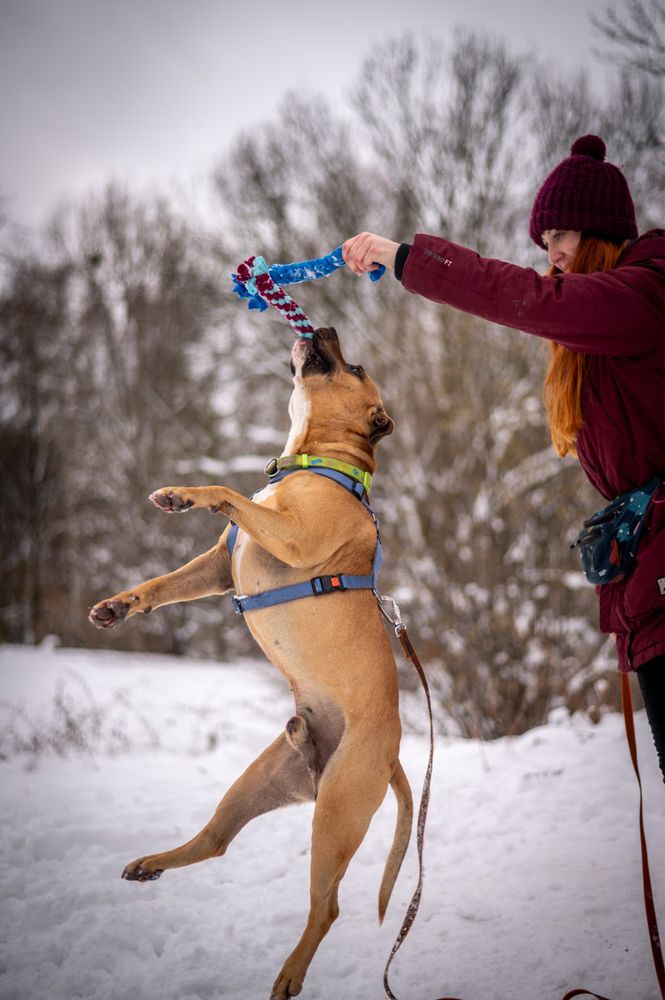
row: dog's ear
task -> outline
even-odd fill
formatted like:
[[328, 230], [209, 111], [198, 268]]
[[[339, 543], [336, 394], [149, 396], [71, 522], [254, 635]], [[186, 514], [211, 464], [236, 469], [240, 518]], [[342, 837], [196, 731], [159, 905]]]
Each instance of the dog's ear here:
[[375, 406], [370, 412], [370, 430], [369, 443], [373, 446], [383, 437], [393, 432], [394, 428], [394, 422], [385, 411], [382, 406]]

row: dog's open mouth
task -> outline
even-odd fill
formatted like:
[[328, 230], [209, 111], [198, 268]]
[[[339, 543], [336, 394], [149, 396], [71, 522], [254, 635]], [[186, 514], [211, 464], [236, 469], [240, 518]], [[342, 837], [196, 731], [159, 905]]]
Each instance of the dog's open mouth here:
[[328, 374], [334, 366], [334, 362], [327, 352], [321, 338], [316, 330], [312, 339], [299, 338], [294, 345], [291, 356], [291, 368], [292, 374], [304, 377], [316, 374]]

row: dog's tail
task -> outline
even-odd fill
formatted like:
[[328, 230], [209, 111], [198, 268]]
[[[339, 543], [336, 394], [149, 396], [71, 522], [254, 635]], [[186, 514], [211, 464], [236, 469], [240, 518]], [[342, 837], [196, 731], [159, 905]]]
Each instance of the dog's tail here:
[[379, 922], [383, 921], [393, 888], [402, 864], [410, 838], [413, 816], [413, 805], [410, 785], [399, 760], [398, 761], [390, 783], [396, 798], [398, 807], [396, 827], [392, 845], [386, 864], [379, 894]]

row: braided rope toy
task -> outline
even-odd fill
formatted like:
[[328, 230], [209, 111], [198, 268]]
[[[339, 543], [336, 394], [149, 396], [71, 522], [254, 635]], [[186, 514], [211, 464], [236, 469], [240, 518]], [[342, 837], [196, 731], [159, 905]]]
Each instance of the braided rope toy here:
[[[248, 308], [263, 312], [271, 305], [280, 310], [299, 337], [309, 339], [313, 337], [314, 329], [312, 323], [295, 301], [283, 289], [283, 285], [294, 284], [326, 277], [339, 268], [346, 266], [341, 246], [323, 257], [297, 263], [269, 266], [262, 256], [253, 256], [238, 265], [237, 272], [232, 274], [233, 290], [239, 297], [248, 299]], [[382, 264], [368, 273], [370, 280], [377, 282], [386, 270]]]

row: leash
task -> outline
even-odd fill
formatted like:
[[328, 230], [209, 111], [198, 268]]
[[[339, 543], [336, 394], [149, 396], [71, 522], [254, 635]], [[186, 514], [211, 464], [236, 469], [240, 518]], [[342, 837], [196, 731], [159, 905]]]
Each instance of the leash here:
[[[381, 596], [375, 591], [378, 606], [384, 618], [392, 625], [405, 657], [415, 668], [424, 691], [427, 705], [429, 725], [429, 757], [421, 796], [416, 829], [418, 863], [419, 869], [417, 886], [408, 907], [407, 911], [385, 967], [383, 979], [384, 989], [390, 1000], [399, 1000], [389, 987], [389, 970], [394, 958], [409, 932], [415, 920], [420, 905], [424, 879], [424, 866], [423, 862], [425, 829], [430, 797], [434, 750], [434, 726], [430, 692], [424, 669], [411, 642], [397, 604], [392, 597]], [[394, 618], [385, 609], [384, 602], [391, 602]], [[460, 1000], [454, 997], [442, 997], [437, 1000]]]
[[[389, 985], [389, 970], [395, 956], [408, 934], [416, 918], [422, 895], [424, 869], [423, 865], [424, 835], [430, 797], [434, 747], [433, 718], [430, 693], [425, 671], [411, 642], [396, 603], [391, 597], [381, 596], [375, 592], [379, 608], [383, 616], [394, 628], [395, 635], [399, 641], [406, 659], [413, 665], [419, 677], [426, 697], [429, 725], [429, 757], [422, 791], [417, 824], [417, 848], [419, 871], [417, 887], [410, 902], [402, 924], [394, 943], [384, 971], [384, 989], [390, 1000], [398, 1000]], [[665, 971], [650, 875], [646, 840], [643, 818], [643, 800], [641, 780], [638, 765], [629, 674], [621, 673], [622, 707], [629, 749], [640, 792], [639, 816], [645, 908], [655, 971], [659, 986], [661, 997], [665, 998]], [[610, 1000], [604, 996], [582, 988], [576, 988], [565, 993], [561, 1000], [573, 1000], [577, 997], [585, 996], [600, 1000]], [[394, 618], [384, 609], [383, 602], [391, 602]], [[461, 1000], [454, 997], [441, 997], [436, 1000]]]
[[[630, 754], [639, 789], [639, 818], [643, 887], [646, 917], [655, 971], [661, 997], [665, 997], [665, 970], [652, 888], [643, 815], [643, 792], [638, 763], [634, 723], [632, 698], [629, 674], [621, 671], [621, 697], [622, 711]], [[578, 996], [590, 996], [600, 1000], [608, 999], [582, 989], [575, 989], [566, 994], [561, 1000], [570, 1000]]]
[[[643, 795], [641, 779], [638, 764], [632, 701], [629, 674], [621, 671], [621, 703], [628, 745], [632, 762], [639, 788], [639, 818], [643, 884], [645, 909], [654, 966], [661, 997], [665, 998], [665, 971], [650, 875], [647, 846], [643, 818]], [[600, 1000], [609, 999], [584, 989], [574, 989], [565, 994], [562, 1000], [571, 1000], [579, 996], [588, 996]]]
[[[262, 256], [252, 256], [239, 264], [236, 272], [232, 274], [233, 290], [241, 299], [248, 299], [248, 308], [263, 312], [271, 305], [278, 309], [300, 338], [311, 339], [314, 333], [314, 327], [309, 319], [298, 305], [284, 290], [282, 286], [314, 280], [328, 276], [338, 269], [347, 265], [342, 256], [342, 247], [340, 246], [323, 257], [296, 263], [269, 266]], [[368, 272], [369, 279], [377, 282], [385, 272], [385, 266], [378, 264], [375, 270]]]
[[641, 779], [638, 764], [634, 724], [632, 699], [629, 674], [621, 672], [621, 700], [627, 738], [632, 762], [639, 788], [639, 818], [643, 884], [645, 909], [654, 966], [661, 996], [665, 999], [665, 970], [650, 875], [647, 846], [643, 816], [643, 795]]

